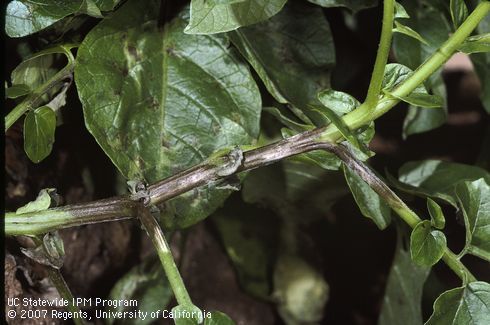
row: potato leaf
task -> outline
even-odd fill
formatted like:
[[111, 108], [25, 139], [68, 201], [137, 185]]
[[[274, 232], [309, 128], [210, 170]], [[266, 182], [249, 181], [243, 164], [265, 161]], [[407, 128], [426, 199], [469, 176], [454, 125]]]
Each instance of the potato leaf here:
[[42, 106], [28, 113], [24, 121], [24, 150], [31, 161], [38, 163], [44, 159], [50, 154], [54, 140], [56, 125], [56, 113], [48, 106]]
[[435, 201], [430, 198], [427, 198], [427, 208], [431, 217], [431, 225], [436, 228], [439, 229], [444, 229], [445, 225], [445, 218], [441, 208]]
[[235, 323], [229, 316], [221, 312], [217, 311], [212, 311], [210, 317], [206, 317], [204, 321], [204, 325], [234, 325]]
[[343, 7], [348, 9], [355, 13], [358, 11], [369, 8], [374, 7], [378, 4], [378, 0], [307, 0], [310, 2], [326, 8], [335, 7]]
[[417, 265], [424, 266], [431, 266], [437, 263], [443, 256], [446, 245], [446, 237], [441, 231], [432, 229], [430, 221], [424, 220], [418, 224], [413, 230], [410, 239], [410, 246], [411, 258]]

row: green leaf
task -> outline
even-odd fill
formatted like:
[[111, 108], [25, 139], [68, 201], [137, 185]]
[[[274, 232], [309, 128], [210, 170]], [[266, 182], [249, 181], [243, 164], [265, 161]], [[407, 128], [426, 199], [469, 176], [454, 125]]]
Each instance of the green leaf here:
[[360, 102], [349, 94], [331, 89], [327, 89], [318, 93], [318, 98], [323, 105], [329, 108], [334, 111], [337, 115], [341, 116], [348, 113], [352, 111], [359, 106], [360, 106]]
[[295, 121], [291, 118], [287, 116], [278, 109], [275, 107], [264, 107], [263, 110], [269, 113], [278, 119], [281, 123], [295, 131], [300, 132], [311, 130], [315, 127], [311, 125], [309, 125], [303, 124], [299, 122]]
[[320, 272], [304, 261], [301, 257], [293, 255], [280, 255], [274, 269], [274, 297], [278, 304], [279, 315], [288, 323], [297, 324], [309, 324], [319, 322], [323, 317], [324, 309], [329, 297], [329, 287], [327, 283]]
[[359, 176], [343, 164], [344, 175], [348, 185], [355, 200], [360, 209], [361, 213], [366, 217], [370, 219], [381, 229], [385, 229], [390, 224], [391, 218], [391, 212], [390, 208], [380, 196], [363, 180]]
[[[470, 57], [474, 66], [474, 69], [478, 76], [480, 80], [481, 86], [481, 98], [483, 105], [488, 113], [490, 114], [490, 53], [473, 53]], [[477, 32], [481, 35], [482, 34], [490, 33], [490, 15], [487, 15], [480, 23], [477, 28]]]
[[30, 87], [24, 84], [17, 84], [19, 85], [14, 85], [11, 87], [10, 87], [5, 90], [6, 96], [7, 98], [11, 98], [12, 99], [24, 96], [30, 93], [31, 91]]
[[490, 261], [490, 180], [480, 179], [475, 181], [459, 183], [456, 188], [456, 193], [464, 215], [466, 231], [466, 244], [464, 250], [476, 256]]
[[412, 260], [417, 264], [423, 266], [431, 266], [437, 263], [443, 256], [446, 246], [446, 237], [441, 231], [432, 229], [430, 220], [423, 220], [413, 230], [410, 239], [410, 251]]
[[116, 5], [121, 1], [119, 0], [93, 0], [97, 6], [101, 11], [108, 11], [113, 10]]
[[412, 105], [427, 108], [438, 108], [442, 107], [445, 103], [443, 98], [438, 95], [432, 95], [425, 93], [416, 93], [414, 92], [406, 96], [394, 96], [393, 93], [385, 91], [386, 93]]
[[417, 266], [412, 260], [409, 252], [403, 249], [402, 240], [399, 233], [398, 245], [395, 251], [395, 256], [389, 274], [379, 318], [378, 325], [389, 325], [398, 324], [402, 319], [404, 325], [418, 325], [423, 324], [421, 303], [423, 294], [424, 284], [430, 272], [430, 268]]
[[[149, 313], [160, 310], [165, 309], [168, 305], [173, 296], [172, 290], [164, 272], [158, 259], [152, 258], [144, 260], [141, 264], [134, 267], [127, 273], [119, 279], [109, 294], [109, 299], [114, 300], [121, 300], [128, 301], [133, 299], [137, 301], [139, 310]], [[145, 319], [133, 319], [129, 318], [123, 319], [118, 319], [110, 318], [106, 320], [109, 325], [116, 324], [139, 324], [143, 325], [152, 323], [156, 320], [148, 317]], [[108, 308], [108, 311], [115, 312], [133, 311], [134, 307], [120, 305], [112, 308]]]
[[428, 44], [426, 40], [424, 40], [422, 36], [411, 28], [402, 24], [397, 21], [395, 21], [395, 28], [393, 28], [393, 32], [400, 33], [406, 35], [415, 39], [421, 42], [421, 43]]
[[334, 7], [344, 7], [350, 10], [354, 13], [361, 10], [369, 8], [374, 7], [378, 4], [378, 0], [307, 0], [310, 2], [327, 8]]
[[81, 13], [85, 13], [93, 17], [99, 18], [103, 18], [103, 16], [99, 8], [96, 3], [92, 0], [83, 0], [81, 7], [79, 11]]
[[406, 18], [410, 18], [410, 17], [403, 6], [399, 3], [395, 1], [395, 8], [394, 6], [395, 11], [394, 15], [394, 19]]
[[218, 311], [212, 311], [210, 317], [206, 317], [204, 321], [204, 325], [234, 325], [235, 323], [230, 317], [223, 313]]
[[196, 306], [191, 304], [192, 305], [179, 305], [172, 308], [171, 313], [172, 313], [175, 325], [197, 325], [203, 323], [203, 314], [201, 310]]
[[[87, 128], [120, 171], [128, 179], [143, 179], [149, 182], [155, 182], [201, 162], [218, 149], [251, 143], [258, 137], [261, 106], [260, 94], [247, 66], [230, 46], [225, 35], [200, 36], [183, 34], [186, 10], [161, 30], [157, 23], [160, 1], [143, 2], [132, 0], [121, 6], [109, 19], [104, 20], [87, 35], [78, 51], [75, 79], [82, 104]], [[209, 215], [224, 202], [230, 191], [216, 188], [211, 184], [185, 194], [165, 203], [163, 222], [167, 228], [189, 226]]]
[[271, 19], [259, 24], [242, 28], [230, 34], [230, 39], [255, 70], [271, 95], [279, 102], [292, 104], [302, 110], [306, 110], [306, 104], [318, 103], [317, 96], [318, 92], [330, 86], [330, 73], [335, 63], [335, 52], [329, 26], [320, 8], [306, 5], [300, 2], [289, 2], [281, 12]]
[[449, 290], [439, 296], [434, 303], [434, 310], [426, 325], [460, 324], [469, 325], [481, 325], [490, 323], [490, 284], [481, 281], [469, 283], [465, 286]]
[[441, 161], [437, 160], [426, 160], [422, 161], [407, 162], [399, 169], [399, 181], [408, 186], [398, 188], [410, 193], [427, 197], [439, 198], [456, 207], [457, 207], [457, 200], [455, 194], [455, 188], [458, 182], [467, 180], [472, 181], [482, 178], [490, 181], [490, 174], [483, 169], [475, 166]]
[[431, 225], [436, 228], [439, 229], [444, 229], [445, 225], [445, 218], [441, 208], [435, 201], [430, 198], [427, 198], [427, 208], [431, 217]]
[[490, 33], [484, 33], [486, 34], [477, 35], [469, 37], [465, 40], [461, 46], [460, 45], [459, 51], [463, 52], [467, 54], [477, 53], [481, 53], [490, 52]]
[[237, 28], [257, 23], [266, 20], [275, 15], [280, 11], [285, 4], [287, 0], [246, 0], [238, 2], [220, 4], [204, 0], [191, 0], [190, 17], [189, 23], [183, 32], [190, 34], [211, 34], [225, 32], [237, 29]]
[[[444, 10], [435, 7], [436, 3], [433, 1], [429, 2], [425, 1], [411, 1], [409, 0], [401, 2], [411, 18], [403, 23], [414, 30], [419, 31], [421, 37], [426, 40], [427, 44], [422, 43], [413, 38], [404, 36], [397, 33], [393, 35], [393, 51], [398, 62], [412, 69], [416, 69], [421, 64], [441, 46], [446, 40], [451, 31], [450, 26], [444, 14]], [[410, 135], [426, 132], [438, 127], [445, 123], [447, 116], [447, 111], [445, 101], [442, 110], [428, 110], [412, 105], [411, 104], [404, 122], [403, 133], [404, 138]], [[431, 93], [439, 96], [445, 100], [446, 96], [445, 89], [445, 85], [442, 79], [441, 71], [438, 71], [425, 81], [425, 85]]]
[[46, 210], [50, 207], [51, 203], [51, 197], [49, 193], [55, 192], [55, 188], [50, 188], [46, 189], [42, 189], [39, 193], [36, 199], [21, 207], [17, 209], [15, 213], [18, 214], [41, 211]]
[[48, 156], [50, 154], [54, 140], [56, 125], [56, 113], [48, 106], [42, 106], [28, 113], [24, 121], [24, 150], [31, 161], [38, 163]]
[[452, 21], [455, 29], [457, 29], [466, 19], [468, 15], [468, 9], [464, 1], [465, 0], [450, 0], [450, 12]]

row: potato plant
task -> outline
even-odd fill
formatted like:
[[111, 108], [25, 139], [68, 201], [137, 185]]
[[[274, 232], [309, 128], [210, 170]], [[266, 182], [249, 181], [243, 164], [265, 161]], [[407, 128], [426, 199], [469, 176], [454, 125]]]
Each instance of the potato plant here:
[[[385, 294], [376, 317], [378, 324], [490, 324], [490, 286], [487, 273], [471, 270], [475, 262], [488, 268], [490, 260], [490, 184], [488, 142], [484, 143], [479, 166], [434, 159], [416, 160], [406, 159], [396, 175], [381, 166], [369, 166], [376, 152], [370, 144], [379, 118], [407, 108], [402, 128], [397, 130], [406, 139], [444, 126], [448, 116], [448, 96], [441, 68], [457, 52], [468, 54], [481, 85], [481, 105], [490, 114], [490, 1], [389, 0], [193, 0], [189, 1], [139, 0], [13, 0], [6, 7], [5, 32], [17, 41], [20, 62], [14, 62], [4, 89], [10, 109], [4, 118], [7, 137], [14, 127], [22, 129], [25, 155], [35, 164], [48, 158], [58, 140], [55, 129], [65, 127], [63, 116], [73, 102], [81, 103], [86, 130], [95, 140], [128, 187], [115, 196], [82, 203], [60, 205], [60, 196], [53, 187], [41, 189], [36, 199], [5, 214], [5, 237], [17, 238], [23, 254], [45, 268], [60, 296], [69, 302], [65, 309], [76, 324], [95, 322], [148, 324], [162, 320], [162, 315], [123, 317], [116, 313], [131, 312], [134, 308], [117, 303], [102, 306], [105, 314], [96, 318], [78, 305], [61, 273], [65, 254], [60, 232], [73, 227], [132, 218], [149, 237], [158, 258], [135, 261], [130, 270], [115, 283], [106, 299], [113, 302], [137, 299], [139, 311], [148, 313], [168, 310], [176, 324], [234, 324], [234, 314], [215, 310], [207, 311], [192, 300], [173, 255], [175, 237], [181, 238], [198, 223], [211, 222], [243, 291], [252, 297], [276, 307], [278, 317], [286, 324], [320, 324], [331, 299], [330, 285], [314, 257], [322, 255], [305, 229], [317, 227], [335, 232], [336, 223], [324, 224], [334, 204], [350, 192], [360, 211], [378, 230], [396, 233], [392, 264], [382, 290]], [[370, 26], [376, 31], [374, 67], [370, 62], [348, 62], [349, 53], [339, 52], [342, 41], [355, 58], [359, 43], [333, 36], [330, 20], [341, 20], [345, 27], [354, 30], [363, 12], [369, 12]], [[350, 94], [344, 90], [358, 64], [370, 64], [369, 84]], [[446, 223], [466, 230], [464, 243], [455, 251]], [[435, 295], [428, 293], [438, 268], [452, 272]], [[342, 251], [345, 242], [358, 240], [354, 234], [337, 242], [335, 250]], [[271, 217], [255, 217], [257, 209], [266, 209]], [[421, 309], [429, 298], [432, 309], [427, 313]], [[358, 265], [360, 273], [373, 265]], [[9, 322], [19, 316], [6, 315]], [[346, 290], [356, 290], [346, 282]]]

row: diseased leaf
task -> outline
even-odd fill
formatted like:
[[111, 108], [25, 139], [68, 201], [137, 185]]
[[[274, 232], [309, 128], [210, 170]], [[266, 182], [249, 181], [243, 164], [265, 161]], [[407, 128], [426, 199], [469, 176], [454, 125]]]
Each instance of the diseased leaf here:
[[397, 21], [395, 21], [395, 28], [393, 28], [393, 32], [395, 32], [403, 34], [413, 38], [421, 42], [421, 43], [428, 44], [427, 41], [425, 41], [421, 35], [411, 28], [402, 24]]
[[175, 325], [197, 325], [203, 323], [203, 314], [201, 310], [196, 306], [191, 304], [192, 305], [179, 305], [174, 307], [171, 311], [174, 316], [173, 318]]
[[490, 262], [490, 181], [484, 178], [471, 182], [469, 181], [458, 184], [456, 188], [456, 193], [464, 215], [466, 234], [466, 244], [464, 251], [484, 259]]
[[[124, 176], [128, 179], [143, 179], [150, 183], [165, 178], [202, 161], [218, 149], [251, 143], [258, 137], [261, 101], [258, 89], [246, 65], [229, 45], [226, 35], [208, 36], [187, 35], [182, 33], [186, 20], [186, 9], [162, 30], [157, 24], [160, 1], [141, 2], [130, 0], [114, 13], [111, 19], [104, 20], [87, 35], [78, 51], [75, 79], [82, 104], [87, 128]], [[163, 221], [166, 227], [187, 227], [204, 218], [220, 206], [230, 193], [228, 189], [218, 189], [211, 185], [194, 190], [165, 203]]]
[[212, 311], [210, 317], [206, 317], [204, 321], [204, 325], [234, 325], [235, 323], [229, 316], [221, 312], [217, 311]]
[[50, 207], [51, 203], [51, 197], [49, 193], [55, 192], [55, 189], [51, 188], [47, 188], [49, 189], [42, 189], [39, 193], [36, 199], [21, 207], [17, 209], [15, 213], [18, 214], [41, 211], [46, 210]]
[[379, 318], [378, 325], [391, 325], [399, 323], [402, 319], [404, 325], [419, 325], [423, 323], [422, 316], [421, 303], [423, 292], [424, 284], [430, 272], [430, 268], [417, 266], [412, 260], [409, 252], [403, 249], [402, 239], [399, 237], [394, 259], [390, 271], [383, 300], [381, 311]]
[[[449, 24], [444, 15], [444, 11], [436, 7], [436, 2], [408, 1], [401, 1], [409, 16], [410, 14], [410, 19], [404, 21], [404, 25], [419, 32], [421, 37], [428, 43], [426, 44], [422, 43], [415, 39], [401, 35], [397, 32], [393, 37], [393, 50], [398, 62], [412, 69], [415, 69], [437, 50], [442, 43], [446, 41], [451, 29]], [[443, 109], [439, 110], [427, 110], [410, 104], [407, 115], [404, 122], [403, 133], [404, 138], [410, 135], [426, 132], [438, 127], [445, 123], [447, 115], [445, 87], [440, 70], [426, 80], [425, 85], [431, 93], [439, 96], [444, 100]]]
[[391, 218], [391, 212], [390, 208], [380, 196], [363, 180], [359, 176], [343, 164], [343, 167], [345, 178], [353, 196], [362, 214], [373, 221], [380, 229], [385, 229], [390, 224]]
[[468, 9], [464, 1], [465, 0], [450, 0], [450, 11], [451, 17], [454, 27], [454, 29], [457, 29], [466, 19], [468, 15]]
[[431, 266], [437, 263], [443, 255], [446, 247], [446, 237], [441, 231], [432, 229], [430, 221], [424, 220], [418, 224], [413, 230], [410, 239], [410, 246], [411, 258], [417, 265], [426, 266]]
[[475, 166], [441, 161], [437, 160], [424, 160], [405, 163], [399, 170], [399, 181], [408, 186], [398, 188], [410, 193], [427, 197], [439, 198], [456, 207], [457, 207], [457, 200], [455, 196], [455, 188], [457, 184], [462, 181], [473, 181], [482, 178], [490, 181], [490, 174], [483, 169]]
[[202, 0], [192, 0], [190, 10], [190, 20], [184, 32], [188, 34], [211, 34], [225, 32], [237, 29], [237, 28], [257, 23], [266, 20], [275, 15], [282, 9], [287, 0], [248, 0], [219, 3]]
[[441, 208], [435, 201], [430, 198], [427, 198], [427, 208], [431, 217], [431, 225], [436, 228], [439, 229], [444, 229], [445, 225], [445, 218]]
[[490, 284], [479, 281], [470, 283], [465, 286], [449, 290], [440, 295], [434, 303], [434, 310], [426, 325], [460, 324], [471, 325], [481, 325], [490, 323]]
[[459, 51], [463, 52], [467, 54], [477, 53], [481, 53], [490, 52], [490, 33], [484, 33], [486, 34], [477, 35], [469, 37], [465, 40], [459, 49]]
[[378, 4], [378, 0], [307, 0], [310, 2], [327, 8], [334, 7], [344, 7], [350, 9], [354, 13], [363, 9], [374, 7]]
[[24, 150], [31, 161], [38, 163], [48, 156], [50, 154], [54, 140], [56, 125], [56, 113], [48, 106], [42, 106], [28, 113], [24, 121]]
[[[165, 309], [168, 305], [173, 296], [172, 290], [164, 272], [158, 259], [152, 258], [144, 260], [141, 264], [134, 267], [122, 277], [118, 281], [112, 289], [109, 295], [109, 299], [129, 301], [135, 299], [138, 303], [138, 310], [149, 313], [160, 310]], [[152, 323], [156, 320], [149, 317], [145, 319], [134, 319], [130, 318], [118, 319], [110, 318], [106, 320], [109, 325], [117, 323], [126, 325], [135, 324], [139, 324], [143, 325]], [[108, 311], [117, 312], [132, 311], [135, 307], [119, 305], [118, 307], [108, 308]]]
[[300, 2], [289, 2], [279, 14], [268, 20], [259, 24], [242, 28], [230, 34], [231, 40], [253, 67], [271, 95], [280, 103], [289, 103], [304, 111], [308, 115], [306, 104], [318, 103], [317, 94], [320, 90], [330, 87], [330, 72], [335, 62], [335, 52], [329, 26], [320, 8], [306, 5]]

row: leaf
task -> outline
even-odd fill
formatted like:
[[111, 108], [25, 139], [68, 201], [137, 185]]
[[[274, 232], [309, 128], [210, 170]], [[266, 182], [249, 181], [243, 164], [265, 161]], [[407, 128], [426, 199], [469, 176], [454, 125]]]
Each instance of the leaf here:
[[203, 323], [203, 313], [199, 308], [194, 305], [179, 305], [172, 308], [171, 313], [172, 313], [175, 325], [197, 325]]
[[284, 125], [298, 132], [304, 132], [302, 131], [312, 130], [315, 126], [303, 124], [295, 121], [291, 118], [282, 113], [280, 110], [275, 107], [264, 107], [263, 110], [269, 113], [275, 117]]
[[[403, 23], [407, 26], [418, 31], [427, 44], [422, 43], [410, 37], [406, 37], [396, 33], [393, 37], [393, 51], [398, 62], [412, 69], [416, 69], [446, 41], [451, 29], [444, 15], [444, 10], [437, 8], [434, 1], [429, 2], [415, 1], [401, 1], [404, 7], [411, 18]], [[408, 112], [404, 122], [403, 133], [404, 138], [410, 135], [426, 132], [436, 128], [445, 123], [447, 116], [445, 85], [442, 79], [441, 71], [438, 71], [429, 78], [425, 83], [428, 90], [433, 94], [440, 96], [444, 101], [443, 109], [439, 110], [427, 110], [413, 105], [409, 106]]]
[[395, 28], [393, 28], [393, 32], [395, 32], [403, 34], [413, 38], [421, 42], [421, 43], [428, 44], [426, 40], [424, 40], [422, 36], [411, 28], [402, 24], [397, 21], [395, 21]]
[[67, 1], [53, 0], [40, 0], [36, 1], [26, 0], [19, 1], [13, 0], [7, 6], [5, 20], [5, 30], [8, 36], [13, 37], [21, 37], [29, 35], [44, 29], [50, 26], [61, 19], [78, 11], [82, 4], [82, 0], [71, 0]]
[[52, 150], [52, 146], [54, 142], [54, 138], [56, 126], [56, 113], [48, 106], [42, 106], [28, 113], [24, 121], [24, 150], [31, 161], [38, 163], [48, 156]]
[[[259, 91], [247, 67], [230, 46], [225, 35], [207, 36], [186, 35], [181, 32], [186, 24], [185, 11], [162, 29], [157, 24], [160, 1], [141, 2], [132, 0], [121, 6], [109, 19], [104, 20], [87, 35], [78, 51], [75, 79], [82, 104], [87, 128], [120, 171], [128, 179], [143, 179], [150, 183], [160, 180], [201, 162], [218, 149], [251, 143], [258, 137], [261, 102]], [[209, 215], [224, 202], [230, 191], [209, 185], [192, 191], [165, 203], [163, 223], [169, 228], [189, 226]]]
[[423, 294], [424, 284], [430, 272], [430, 268], [426, 267], [420, 267], [413, 262], [408, 251], [403, 249], [402, 240], [399, 232], [398, 239], [398, 244], [395, 252], [395, 256], [389, 274], [379, 318], [378, 325], [390, 325], [399, 323], [402, 319], [404, 325], [419, 325], [423, 323], [421, 303]]
[[39, 193], [36, 199], [21, 207], [17, 209], [15, 213], [18, 214], [41, 211], [47, 210], [50, 207], [51, 203], [51, 197], [49, 193], [55, 192], [55, 188], [49, 188], [47, 189], [42, 189]]
[[255, 70], [271, 95], [280, 103], [288, 103], [302, 110], [306, 110], [306, 104], [318, 103], [317, 93], [330, 85], [330, 73], [335, 63], [335, 52], [329, 26], [320, 8], [306, 5], [299, 2], [289, 2], [281, 12], [269, 20], [256, 25], [246, 27], [230, 33], [230, 39]]
[[[139, 310], [149, 313], [160, 310], [165, 309], [168, 305], [173, 296], [172, 290], [164, 272], [158, 259], [153, 258], [144, 260], [141, 264], [134, 267], [127, 273], [119, 279], [112, 289], [109, 295], [109, 299], [114, 300], [121, 300], [128, 301], [133, 299], [137, 301]], [[133, 324], [139, 324], [143, 325], [152, 323], [156, 320], [149, 317], [145, 319], [134, 319], [130, 318], [118, 319], [110, 318], [106, 320], [109, 325], [117, 323], [126, 325]], [[119, 305], [116, 307], [108, 308], [109, 311], [119, 312], [132, 311], [134, 307]]]
[[361, 10], [369, 8], [374, 7], [378, 4], [378, 0], [307, 0], [310, 2], [327, 8], [334, 7], [344, 7], [350, 9], [354, 13]]
[[[475, 53], [470, 56], [470, 58], [474, 66], [474, 69], [478, 76], [480, 80], [481, 86], [481, 94], [480, 96], [484, 107], [486, 111], [490, 114], [490, 53]], [[482, 34], [490, 33], [490, 15], [487, 15], [480, 23], [477, 28], [477, 32], [481, 35]]]
[[470, 181], [459, 183], [456, 188], [456, 193], [464, 215], [466, 231], [466, 244], [464, 250], [474, 255], [484, 259], [490, 262], [490, 180], [484, 178], [470, 182]]
[[237, 28], [257, 23], [266, 20], [275, 15], [282, 9], [287, 0], [245, 0], [238, 2], [221, 4], [217, 3], [213, 3], [205, 0], [191, 0], [190, 17], [189, 23], [183, 32], [190, 34], [211, 34], [225, 32], [237, 29]]
[[210, 317], [206, 317], [204, 321], [204, 325], [234, 325], [235, 323], [230, 317], [223, 313], [218, 311], [212, 311]]
[[93, 1], [101, 11], [108, 11], [113, 10], [116, 5], [121, 1], [119, 0], [93, 0]]
[[399, 181], [410, 186], [401, 189], [411, 193], [420, 195], [427, 197], [439, 198], [456, 207], [457, 207], [457, 200], [455, 194], [455, 188], [458, 182], [465, 181], [473, 181], [481, 178], [490, 179], [490, 174], [483, 169], [475, 166], [436, 160], [424, 160], [405, 163], [399, 170]]
[[5, 90], [6, 96], [6, 98], [10, 98], [12, 99], [24, 96], [30, 93], [32, 91], [31, 90], [28, 85], [22, 84], [17, 84], [19, 85], [14, 85], [11, 87], [10, 87]]
[[390, 208], [380, 196], [363, 180], [359, 176], [343, 164], [343, 167], [345, 178], [353, 196], [362, 214], [373, 221], [377, 225], [379, 229], [385, 229], [390, 224], [391, 218], [391, 212]]
[[341, 116], [350, 112], [359, 106], [360, 106], [360, 102], [349, 94], [331, 89], [326, 89], [318, 93], [318, 98], [323, 105], [329, 108], [334, 111], [337, 115]]
[[465, 286], [449, 290], [439, 296], [434, 303], [434, 310], [426, 325], [460, 324], [471, 325], [481, 325], [490, 323], [490, 284], [479, 281], [470, 283]]
[[424, 93], [416, 93], [414, 92], [406, 96], [395, 96], [390, 92], [386, 92], [390, 95], [410, 104], [416, 106], [426, 108], [438, 108], [442, 107], [445, 103], [444, 99], [438, 95], [432, 95]]
[[437, 263], [442, 257], [446, 248], [446, 237], [441, 231], [432, 229], [430, 221], [424, 220], [417, 224], [417, 225], [413, 230], [410, 239], [410, 251], [412, 260], [417, 264], [421, 266], [431, 266]]
[[409, 18], [411, 18], [410, 17], [403, 6], [399, 3], [395, 1], [394, 11], [395, 9], [394, 18], [394, 19]]
[[484, 33], [486, 34], [477, 35], [468, 37], [463, 43], [459, 49], [459, 51], [463, 52], [467, 54], [480, 53], [490, 52], [490, 33]]
[[445, 218], [441, 208], [435, 201], [429, 198], [427, 198], [427, 206], [429, 213], [431, 217], [431, 225], [436, 228], [439, 229], [444, 229], [445, 225]]
[[468, 15], [468, 9], [464, 1], [465, 0], [450, 0], [450, 12], [452, 21], [455, 29], [457, 29], [466, 19]]

